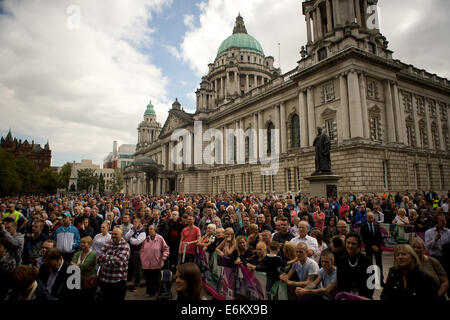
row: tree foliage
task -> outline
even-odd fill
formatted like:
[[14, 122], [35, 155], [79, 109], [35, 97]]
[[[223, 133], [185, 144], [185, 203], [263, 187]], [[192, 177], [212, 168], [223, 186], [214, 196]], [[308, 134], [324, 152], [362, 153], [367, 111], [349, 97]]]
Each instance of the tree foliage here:
[[72, 169], [73, 164], [68, 162], [67, 163], [63, 165], [60, 172], [59, 171], [58, 180], [58, 187], [62, 189], [67, 189], [68, 187]]
[[120, 192], [120, 190], [122, 190], [124, 184], [123, 173], [121, 168], [115, 168], [114, 171], [112, 185], [112, 191], [116, 193], [116, 192]]
[[14, 157], [16, 156], [3, 150], [0, 150], [0, 195], [17, 195], [41, 193], [46, 193], [55, 194], [58, 184], [58, 174], [53, 171], [50, 167], [42, 171], [39, 171], [34, 162], [23, 156]]
[[100, 194], [103, 194], [105, 190], [105, 181], [102, 173], [100, 173], [100, 175], [98, 179], [99, 191]]
[[78, 179], [77, 183], [78, 187], [78, 191], [84, 192], [88, 193], [90, 191], [91, 187], [94, 189], [96, 188], [98, 181], [98, 177], [94, 176], [95, 170], [91, 169], [81, 169], [77, 171], [78, 173]]

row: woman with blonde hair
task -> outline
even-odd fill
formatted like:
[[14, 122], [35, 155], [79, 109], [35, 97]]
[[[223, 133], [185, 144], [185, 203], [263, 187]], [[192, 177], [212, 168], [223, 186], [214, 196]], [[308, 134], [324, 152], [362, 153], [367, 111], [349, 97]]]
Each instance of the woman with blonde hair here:
[[437, 300], [437, 287], [432, 277], [420, 269], [421, 263], [419, 258], [411, 246], [406, 244], [400, 244], [395, 247], [394, 252], [394, 266], [389, 270], [389, 274], [385, 286], [381, 295], [381, 300], [396, 301], [421, 301]]
[[96, 235], [95, 236], [93, 240], [93, 250], [96, 252], [97, 256], [101, 254], [103, 248], [106, 242], [111, 239], [111, 235], [109, 232], [108, 233], [110, 224], [109, 221], [104, 221], [100, 227], [100, 233]]
[[223, 256], [230, 257], [236, 249], [236, 242], [234, 234], [234, 230], [230, 227], [225, 229], [225, 239], [217, 246], [216, 251], [218, 255]]
[[395, 218], [392, 222], [394, 224], [401, 226], [410, 224], [409, 221], [408, 217], [406, 217], [406, 210], [402, 208], [401, 208], [397, 210], [397, 215]]
[[81, 298], [86, 298], [88, 300], [93, 300], [95, 292], [98, 286], [97, 269], [96, 270], [97, 260], [97, 255], [95, 251], [90, 248], [92, 248], [93, 240], [90, 236], [86, 236], [88, 237], [83, 237], [80, 241], [80, 250], [75, 253], [72, 260], [71, 264], [79, 267], [81, 271], [82, 287], [82, 291], [83, 297]]
[[438, 287], [438, 297], [445, 299], [445, 294], [447, 291], [449, 286], [449, 282], [444, 269], [438, 260], [430, 256], [426, 256], [426, 249], [424, 241], [419, 237], [416, 236], [411, 239], [410, 244], [420, 260], [421, 268], [423, 271], [431, 276]]

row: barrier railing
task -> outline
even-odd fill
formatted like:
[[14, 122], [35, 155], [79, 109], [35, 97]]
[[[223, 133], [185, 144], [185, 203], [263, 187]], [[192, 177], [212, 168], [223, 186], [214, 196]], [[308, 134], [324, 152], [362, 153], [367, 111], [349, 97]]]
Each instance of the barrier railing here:
[[[216, 300], [293, 300], [297, 299], [293, 288], [288, 286], [280, 281], [276, 281], [269, 289], [267, 286], [267, 278], [265, 272], [252, 271], [242, 264], [237, 265], [227, 257], [218, 256], [216, 252], [205, 252], [202, 247], [198, 247], [198, 262], [202, 275], [202, 281], [203, 285], [211, 294]], [[383, 236], [383, 244], [382, 249], [385, 251], [392, 251], [397, 244], [408, 243], [412, 237], [417, 236], [424, 238], [424, 232], [414, 232], [412, 226], [400, 226], [392, 224], [380, 224], [381, 229]], [[352, 225], [352, 230], [359, 232], [360, 227], [356, 225]]]

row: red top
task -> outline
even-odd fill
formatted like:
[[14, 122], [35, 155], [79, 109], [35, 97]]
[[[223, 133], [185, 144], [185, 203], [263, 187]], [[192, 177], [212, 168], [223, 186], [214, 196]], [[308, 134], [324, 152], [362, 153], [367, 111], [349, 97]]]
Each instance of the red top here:
[[[199, 228], [194, 225], [193, 224], [192, 228], [186, 227], [182, 230], [181, 235], [182, 238], [183, 236], [183, 242], [189, 242], [197, 240], [201, 235], [201, 232]], [[189, 254], [196, 254], [196, 244], [191, 244], [187, 245], [186, 253]], [[181, 244], [179, 253], [183, 253], [184, 251], [184, 244]]]

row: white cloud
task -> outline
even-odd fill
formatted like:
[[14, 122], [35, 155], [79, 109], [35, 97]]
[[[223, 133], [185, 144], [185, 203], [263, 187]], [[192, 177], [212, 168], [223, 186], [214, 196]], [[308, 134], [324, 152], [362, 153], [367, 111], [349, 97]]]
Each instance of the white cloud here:
[[182, 59], [182, 54], [179, 49], [174, 46], [170, 45], [164, 45], [164, 46], [168, 51], [171, 54], [177, 59], [180, 60]]
[[[109, 153], [113, 139], [126, 143], [136, 143], [137, 125], [141, 120], [150, 97], [156, 109], [158, 121], [163, 122], [170, 106], [167, 96], [168, 81], [159, 67], [151, 65], [147, 56], [137, 49], [150, 48], [152, 30], [147, 27], [152, 12], [159, 11], [172, 0], [154, 0], [124, 1], [120, 0], [98, 1], [83, 0], [50, 2], [33, 0], [27, 1], [6, 0], [1, 3], [7, 14], [0, 16], [0, 80], [0, 127], [5, 128], [11, 126], [14, 132], [42, 137], [42, 141], [49, 138], [54, 153], [68, 154], [76, 152], [82, 158], [91, 158], [98, 164]], [[80, 9], [80, 29], [73, 30], [67, 29], [67, 21], [74, 16], [66, 13], [66, 8], [74, 2]]]
[[[200, 11], [199, 26], [188, 30], [185, 34], [181, 47], [184, 60], [199, 77], [205, 75], [208, 71], [208, 63], [213, 63], [219, 47], [222, 41], [232, 34], [233, 27], [238, 11], [243, 17], [248, 33], [256, 38], [261, 44], [266, 55], [272, 55], [275, 59], [275, 66], [279, 67], [278, 43], [281, 43], [281, 66], [283, 74], [295, 68], [300, 57], [299, 53], [301, 46], [306, 44], [306, 26], [303, 14], [301, 1], [295, 1], [249, 0], [245, 1], [235, 0], [210, 0], [197, 5]], [[446, 41], [447, 37], [446, 33], [450, 28], [450, 21], [447, 17], [450, 7], [450, 2], [446, 0], [423, 1], [419, 0], [384, 0], [379, 2], [382, 33], [386, 36], [394, 53], [394, 58], [399, 59], [408, 64], [414, 64], [431, 72], [440, 73], [439, 76], [450, 77], [450, 61], [446, 56], [450, 49], [450, 42]]]
[[194, 29], [194, 16], [192, 15], [185, 15], [184, 18], [184, 23], [186, 27], [190, 29]]

